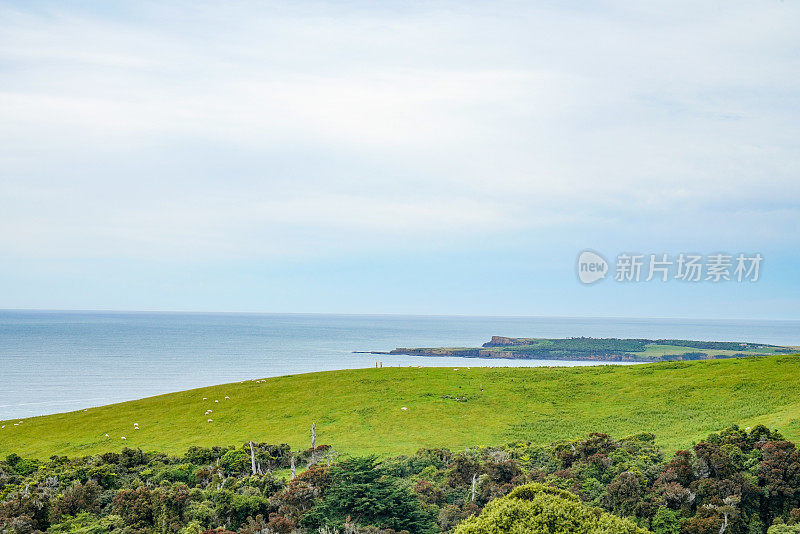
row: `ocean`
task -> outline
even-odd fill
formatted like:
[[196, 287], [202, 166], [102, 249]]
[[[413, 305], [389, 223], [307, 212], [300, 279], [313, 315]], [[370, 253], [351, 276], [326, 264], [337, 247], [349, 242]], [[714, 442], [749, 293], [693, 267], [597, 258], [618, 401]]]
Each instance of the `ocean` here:
[[356, 354], [352, 351], [387, 351], [397, 347], [478, 346], [494, 335], [517, 337], [567, 337], [578, 336], [646, 338], [670, 338], [756, 342], [783, 345], [800, 345], [800, 321], [724, 321], [663, 319], [424, 316], [280, 314], [37, 311], [0, 311], [0, 419], [19, 418], [74, 410], [192, 388], [256, 378], [336, 369], [374, 367], [377, 361], [386, 366], [518, 366], [593, 365], [597, 363], [538, 360], [493, 360]]

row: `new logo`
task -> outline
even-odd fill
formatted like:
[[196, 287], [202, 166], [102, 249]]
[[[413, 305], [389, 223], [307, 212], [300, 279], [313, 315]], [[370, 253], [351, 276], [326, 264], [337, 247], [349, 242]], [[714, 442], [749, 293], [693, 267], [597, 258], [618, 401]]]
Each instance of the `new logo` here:
[[585, 250], [579, 254], [577, 264], [577, 272], [579, 280], [585, 284], [591, 284], [605, 278], [609, 268], [608, 263], [600, 254], [590, 250]]

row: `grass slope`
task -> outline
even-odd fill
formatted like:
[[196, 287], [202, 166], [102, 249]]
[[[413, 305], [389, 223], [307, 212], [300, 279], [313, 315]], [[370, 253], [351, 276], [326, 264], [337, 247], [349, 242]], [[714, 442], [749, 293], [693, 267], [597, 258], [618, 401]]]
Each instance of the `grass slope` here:
[[[287, 376], [197, 389], [80, 411], [27, 419], [15, 426], [17, 420], [0, 422], [0, 455], [15, 452], [23, 456], [46, 457], [55, 454], [74, 456], [119, 449], [126, 446], [180, 454], [192, 445], [239, 444], [249, 439], [307, 448], [311, 421], [317, 420], [318, 443], [330, 444], [343, 453], [411, 453], [421, 447], [464, 447], [527, 440], [544, 445], [555, 440], [577, 438], [593, 430], [623, 436], [645, 431], [656, 433], [658, 443], [669, 450], [687, 447], [711, 432], [735, 423], [746, 426], [762, 423], [780, 429], [788, 438], [800, 440], [800, 354], [692, 362], [665, 362], [645, 365], [560, 368], [393, 368], [350, 370]], [[461, 402], [441, 396], [467, 397]], [[135, 421], [141, 430], [132, 429]]]

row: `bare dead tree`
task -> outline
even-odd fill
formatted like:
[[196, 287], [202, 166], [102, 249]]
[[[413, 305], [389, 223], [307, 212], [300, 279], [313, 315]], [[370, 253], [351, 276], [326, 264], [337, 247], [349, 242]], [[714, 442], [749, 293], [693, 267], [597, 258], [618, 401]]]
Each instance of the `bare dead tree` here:
[[719, 534], [723, 534], [727, 531], [729, 524], [729, 517], [741, 500], [739, 496], [732, 495], [727, 497], [723, 500], [724, 506], [719, 508], [723, 515], [723, 522], [719, 531]]
[[217, 473], [219, 477], [220, 481], [220, 482], [217, 486], [217, 490], [221, 490], [224, 486], [227, 479], [224, 474], [224, 470], [220, 467], [219, 466]]
[[477, 473], [474, 473], [472, 477], [471, 490], [471, 501], [475, 502], [476, 495], [477, 475]]
[[291, 470], [291, 479], [294, 480], [296, 476], [295, 459], [295, 457], [296, 456], [292, 455], [290, 464]]
[[255, 454], [254, 445], [252, 441], [249, 441], [250, 450], [251, 454], [251, 464], [252, 474], [254, 475], [258, 474], [257, 473]]
[[311, 449], [316, 449], [316, 421], [313, 421], [311, 427]]

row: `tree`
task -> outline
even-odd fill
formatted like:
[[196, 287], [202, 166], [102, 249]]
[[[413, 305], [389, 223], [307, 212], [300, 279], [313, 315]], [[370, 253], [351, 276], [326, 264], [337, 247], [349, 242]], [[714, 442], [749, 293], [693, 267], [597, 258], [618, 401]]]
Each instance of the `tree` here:
[[796, 448], [794, 444], [788, 441], [778, 441], [774, 442], [765, 442], [761, 448], [762, 459], [758, 467], [759, 483], [764, 486], [768, 493], [769, 510], [773, 517], [780, 516], [797, 505], [797, 500], [800, 493], [800, 452]]
[[387, 475], [378, 464], [375, 456], [346, 459], [330, 470], [331, 483], [323, 497], [303, 518], [302, 522], [304, 526], [312, 528], [325, 527], [341, 528], [345, 525], [371, 526], [398, 531], [405, 530], [413, 534], [433, 532], [436, 527], [432, 515], [424, 509], [412, 491], [399, 480]]

